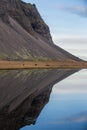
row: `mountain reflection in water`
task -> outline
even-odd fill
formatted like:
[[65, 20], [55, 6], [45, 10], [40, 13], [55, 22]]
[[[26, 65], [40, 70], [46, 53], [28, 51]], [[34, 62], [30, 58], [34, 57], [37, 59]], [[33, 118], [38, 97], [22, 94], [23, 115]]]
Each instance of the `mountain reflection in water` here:
[[32, 124], [35, 124], [38, 117], [40, 113], [49, 100], [51, 91], [54, 84], [62, 80], [70, 75], [74, 73], [79, 70], [75, 70], [65, 69], [67, 70], [59, 69], [53, 69], [55, 70], [47, 69], [49, 70], [44, 69], [42, 70], [4, 70], [0, 71], [0, 130], [18, 130], [24, 126]]

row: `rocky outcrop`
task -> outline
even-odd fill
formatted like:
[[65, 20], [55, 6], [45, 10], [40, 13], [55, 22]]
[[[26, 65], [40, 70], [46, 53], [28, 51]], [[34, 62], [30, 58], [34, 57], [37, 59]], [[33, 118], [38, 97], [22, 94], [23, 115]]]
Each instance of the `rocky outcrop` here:
[[50, 33], [49, 28], [43, 20], [40, 15], [35, 5], [34, 4], [26, 3], [20, 0], [0, 0], [0, 60], [78, 60], [80, 59], [76, 57], [67, 52], [54, 44], [51, 37]]
[[3, 21], [7, 23], [8, 22], [9, 24], [9, 19], [8, 15], [9, 15], [13, 18], [27, 31], [31, 34], [33, 35], [35, 31], [36, 32], [45, 38], [46, 38], [47, 41], [49, 41], [49, 43], [52, 43], [52, 39], [49, 31], [49, 27], [45, 24], [38, 11], [36, 7], [37, 6], [33, 4], [33, 5], [29, 3], [28, 4], [20, 0], [1, 0], [0, 3], [0, 16], [2, 17]]

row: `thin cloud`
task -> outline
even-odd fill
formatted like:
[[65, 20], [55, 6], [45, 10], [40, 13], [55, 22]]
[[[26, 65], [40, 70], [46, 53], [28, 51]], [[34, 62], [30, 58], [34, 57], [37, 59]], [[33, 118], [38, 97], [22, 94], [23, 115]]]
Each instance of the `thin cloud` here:
[[[81, 16], [87, 17], [87, 0], [81, 0], [77, 2], [79, 3], [75, 5], [71, 5], [70, 3], [67, 5], [62, 4], [64, 5], [62, 5], [61, 4], [59, 8], [63, 10], [65, 10], [69, 12], [74, 13]], [[80, 2], [82, 2], [82, 5], [80, 5]]]
[[79, 6], [71, 6], [69, 7], [65, 7], [65, 10], [70, 12], [73, 13], [83, 16], [87, 17], [87, 7]]

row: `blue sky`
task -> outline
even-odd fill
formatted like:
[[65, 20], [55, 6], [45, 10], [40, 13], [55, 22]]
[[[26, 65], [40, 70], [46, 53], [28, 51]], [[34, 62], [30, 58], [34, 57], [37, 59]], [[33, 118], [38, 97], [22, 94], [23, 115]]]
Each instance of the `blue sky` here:
[[45, 21], [49, 27], [51, 32], [51, 33], [54, 43], [65, 49], [73, 54], [74, 54], [79, 57], [84, 59], [87, 60], [87, 37], [86, 39], [87, 31], [87, 21], [86, 4], [86, 0], [52, 0], [22, 0], [29, 3], [35, 3], [42, 17]]

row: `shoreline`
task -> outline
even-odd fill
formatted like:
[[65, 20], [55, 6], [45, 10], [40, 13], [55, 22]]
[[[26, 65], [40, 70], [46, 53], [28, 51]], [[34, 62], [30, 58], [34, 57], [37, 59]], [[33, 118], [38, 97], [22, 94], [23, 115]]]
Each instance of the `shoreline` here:
[[87, 62], [83, 61], [0, 61], [0, 70], [7, 69], [87, 69]]

